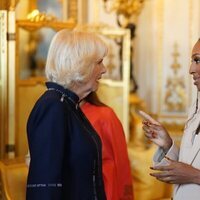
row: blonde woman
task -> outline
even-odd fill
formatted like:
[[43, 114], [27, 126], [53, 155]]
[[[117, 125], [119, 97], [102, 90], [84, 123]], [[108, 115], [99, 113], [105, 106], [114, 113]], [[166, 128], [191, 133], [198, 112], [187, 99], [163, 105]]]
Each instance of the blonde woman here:
[[98, 88], [98, 82], [101, 77], [106, 71], [103, 60], [107, 53], [107, 48], [103, 41], [97, 36], [91, 33], [77, 32], [70, 32], [66, 30], [61, 30], [53, 37], [49, 50], [46, 65], [47, 89], [43, 95], [39, 98], [30, 114], [27, 125], [27, 133], [31, 159], [27, 183], [27, 200], [36, 200], [40, 199], [45, 200], [106, 200], [102, 175], [102, 168], [101, 141], [98, 135], [94, 129], [86, 119], [79, 107], [79, 102], [91, 92]]

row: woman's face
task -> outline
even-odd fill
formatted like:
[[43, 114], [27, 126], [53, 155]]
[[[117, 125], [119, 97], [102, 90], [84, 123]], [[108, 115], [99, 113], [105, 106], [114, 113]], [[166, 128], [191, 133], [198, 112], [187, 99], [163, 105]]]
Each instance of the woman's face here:
[[191, 64], [189, 72], [193, 77], [194, 83], [195, 86], [196, 84], [198, 91], [200, 91], [200, 41], [198, 41], [194, 46], [192, 51]]
[[103, 63], [103, 59], [104, 58], [100, 59], [96, 62], [92, 72], [91, 75], [91, 77], [86, 85], [87, 85], [88, 89], [89, 90], [91, 91], [89, 92], [96, 91], [98, 89], [99, 81], [102, 77], [102, 76], [106, 71], [106, 69]]

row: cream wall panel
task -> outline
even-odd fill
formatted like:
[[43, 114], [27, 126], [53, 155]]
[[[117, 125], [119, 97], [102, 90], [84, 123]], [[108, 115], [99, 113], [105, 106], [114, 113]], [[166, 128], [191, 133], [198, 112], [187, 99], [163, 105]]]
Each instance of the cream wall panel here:
[[[177, 50], [180, 55], [177, 60], [180, 65], [179, 76], [182, 76], [184, 79], [185, 89], [185, 93], [188, 94], [188, 88], [189, 88], [187, 83], [189, 78], [189, 72], [188, 74], [190, 56], [189, 39], [189, 32], [190, 28], [189, 17], [189, 1], [178, 0], [175, 2], [172, 0], [165, 0], [164, 8], [165, 8], [164, 16], [163, 33], [163, 51], [162, 60], [163, 75], [162, 89], [161, 87], [162, 92], [159, 101], [161, 102], [159, 110], [159, 115], [177, 115], [186, 116], [187, 110], [183, 112], [171, 111], [167, 111], [166, 106], [164, 100], [167, 90], [166, 86], [168, 78], [173, 76], [173, 71], [170, 66], [174, 63], [174, 58], [172, 55], [174, 52], [174, 44], [176, 43], [178, 48]], [[186, 95], [186, 109], [188, 106], [188, 95]], [[185, 12], [179, 12], [183, 10]]]
[[103, 1], [101, 0], [88, 0], [88, 23], [96, 23], [101, 22], [105, 24], [107, 24], [113, 27], [117, 27], [118, 26], [116, 22], [116, 14], [114, 12], [110, 13], [106, 13], [104, 8]]
[[134, 70], [136, 79], [139, 86], [138, 93], [141, 98], [144, 99], [147, 105], [147, 109], [152, 112], [152, 111], [156, 111], [154, 107], [157, 106], [157, 99], [156, 92], [158, 83], [157, 82], [158, 76], [157, 78], [158, 70], [159, 58], [161, 51], [159, 44], [161, 39], [159, 35], [159, 31], [161, 30], [162, 24], [160, 24], [160, 20], [162, 23], [162, 14], [159, 12], [162, 12], [162, 6], [155, 0], [150, 1], [146, 1], [143, 9], [137, 23], [136, 36], [135, 40], [134, 55]]
[[[172, 115], [179, 121], [184, 121], [187, 114], [187, 108], [196, 97], [196, 89], [192, 84], [190, 76], [188, 72], [190, 63], [190, 59], [191, 47], [200, 35], [200, 12], [199, 14], [200, 2], [197, 0], [184, 0], [186, 1], [179, 0], [175, 1], [171, 0], [152, 0], [150, 1], [146, 1], [143, 11], [139, 17], [136, 32], [134, 56], [135, 72], [139, 87], [138, 94], [142, 98], [147, 102], [147, 108], [152, 113], [171, 118]], [[178, 58], [178, 63], [182, 66], [179, 75], [184, 77], [186, 97], [186, 110], [183, 112], [166, 112], [164, 105], [164, 98], [166, 90], [166, 81], [169, 76], [173, 74], [170, 66], [174, 63], [174, 59], [172, 55], [174, 51], [174, 44], [177, 43], [180, 56]]]

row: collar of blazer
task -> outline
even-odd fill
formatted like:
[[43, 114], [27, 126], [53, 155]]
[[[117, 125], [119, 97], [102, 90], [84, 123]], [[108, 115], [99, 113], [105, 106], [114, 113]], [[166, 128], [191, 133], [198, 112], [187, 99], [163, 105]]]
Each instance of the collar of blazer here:
[[191, 130], [187, 130], [187, 133], [185, 133], [181, 147], [180, 155], [179, 160], [188, 164], [192, 165], [197, 156], [200, 151], [200, 134], [192, 134], [192, 132]]

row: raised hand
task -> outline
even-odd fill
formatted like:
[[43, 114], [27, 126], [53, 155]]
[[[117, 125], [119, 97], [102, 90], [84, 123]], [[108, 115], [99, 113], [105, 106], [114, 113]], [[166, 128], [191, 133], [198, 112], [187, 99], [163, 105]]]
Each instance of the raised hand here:
[[162, 148], [166, 151], [168, 151], [172, 144], [172, 140], [167, 131], [159, 122], [154, 119], [149, 115], [146, 113], [142, 111], [139, 111], [139, 114], [144, 118], [143, 125], [143, 129], [145, 132], [145, 136], [151, 141], [157, 145]]

